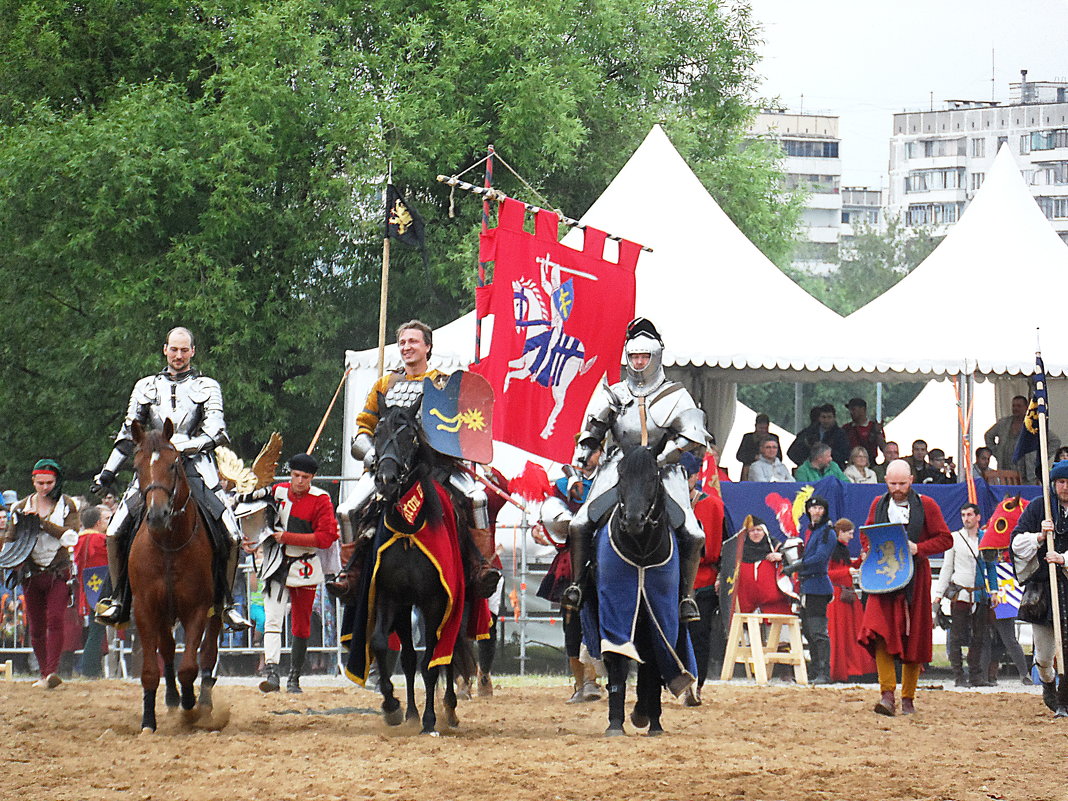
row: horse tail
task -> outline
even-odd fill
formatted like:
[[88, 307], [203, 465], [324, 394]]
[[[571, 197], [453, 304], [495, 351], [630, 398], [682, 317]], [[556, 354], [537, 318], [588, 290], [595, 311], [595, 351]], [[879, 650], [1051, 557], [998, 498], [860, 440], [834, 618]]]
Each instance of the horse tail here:
[[462, 624], [461, 635], [457, 637], [454, 649], [452, 663], [455, 678], [461, 678], [469, 684], [473, 682], [477, 672], [477, 663], [471, 640], [464, 635], [467, 625], [466, 617], [473, 611], [467, 603], [464, 614], [465, 618]]

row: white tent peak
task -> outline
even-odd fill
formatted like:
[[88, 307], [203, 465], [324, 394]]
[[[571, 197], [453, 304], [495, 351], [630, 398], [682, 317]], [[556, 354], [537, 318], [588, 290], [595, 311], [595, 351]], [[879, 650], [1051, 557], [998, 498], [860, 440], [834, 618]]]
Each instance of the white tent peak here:
[[[756, 319], [804, 321], [827, 342], [843, 319], [797, 285], [774, 264], [739, 230], [701, 183], [660, 126], [656, 125], [602, 194], [583, 217], [581, 222], [653, 248], [653, 253], [644, 253], [638, 261], [636, 315], [649, 317], [659, 329], [666, 342], [665, 364], [752, 368], [829, 369], [811, 345], [798, 337], [796, 344], [777, 327], [760, 324]], [[573, 230], [565, 241], [574, 246], [583, 234]]]
[[[1068, 250], [1036, 204], [1007, 145], [1001, 147], [980, 189], [940, 245], [905, 278], [847, 318], [849, 330], [874, 332], [870, 352], [880, 366], [912, 372], [943, 374], [975, 371], [986, 374], [1028, 374], [1034, 366], [1035, 328], [1015, 316], [1025, 310], [1024, 319], [1043, 321], [1042, 341], [1048, 375], [1068, 374], [1068, 327], [1062, 299], [1068, 287]], [[893, 336], [884, 335], [888, 321], [900, 322]]]

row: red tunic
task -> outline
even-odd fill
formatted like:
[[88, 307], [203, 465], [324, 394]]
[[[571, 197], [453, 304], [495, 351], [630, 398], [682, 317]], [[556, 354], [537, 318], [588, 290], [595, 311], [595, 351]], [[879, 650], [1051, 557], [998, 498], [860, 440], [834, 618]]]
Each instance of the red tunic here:
[[[952, 536], [945, 523], [939, 507], [932, 499], [919, 495], [924, 513], [924, 525], [917, 543], [918, 551], [914, 558], [914, 576], [909, 586], [896, 592], [868, 595], [858, 640], [874, 656], [878, 636], [884, 639], [889, 653], [909, 663], [926, 663], [931, 661], [933, 628], [931, 597], [931, 569], [928, 557], [944, 551], [952, 545]], [[873, 500], [866, 523], [873, 524], [877, 505], [886, 496], [881, 496]], [[911, 590], [911, 601], [905, 596]]]
[[738, 571], [736, 598], [739, 613], [752, 613], [758, 609], [764, 614], [791, 614], [791, 599], [779, 589], [777, 582], [779, 571], [778, 564], [764, 559], [755, 563], [740, 563]]
[[877, 670], [871, 654], [857, 642], [864, 610], [858, 597], [851, 603], [842, 602], [841, 597], [844, 588], [852, 588], [851, 567], [859, 566], [859, 558], [854, 563], [831, 560], [828, 567], [828, 574], [833, 586], [833, 598], [827, 608], [828, 628], [831, 646], [830, 673], [832, 681], [847, 681], [850, 677], [871, 674]]
[[713, 586], [717, 577], [722, 550], [724, 511], [724, 502], [718, 493], [714, 492], [701, 498], [694, 506], [694, 512], [705, 534], [704, 552], [700, 561], [695, 582], [695, 589]]

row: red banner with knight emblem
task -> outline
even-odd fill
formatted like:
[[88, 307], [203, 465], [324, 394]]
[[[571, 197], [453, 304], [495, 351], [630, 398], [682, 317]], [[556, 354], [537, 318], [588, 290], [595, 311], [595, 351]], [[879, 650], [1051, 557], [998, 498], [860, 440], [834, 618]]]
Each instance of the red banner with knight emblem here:
[[497, 398], [493, 421], [493, 438], [559, 462], [569, 462], [574, 452], [574, 435], [581, 429], [587, 404], [603, 376], [618, 381], [625, 330], [635, 311], [635, 267], [642, 246], [621, 239], [617, 263], [604, 259], [605, 232], [585, 227], [583, 249], [577, 250], [558, 242], [558, 216], [545, 210], [535, 213], [535, 234], [524, 232], [525, 206], [508, 198], [500, 206], [497, 227], [482, 233], [480, 261], [495, 261], [493, 283], [480, 289], [477, 303], [479, 316], [495, 316], [489, 356], [469, 368], [487, 378]]

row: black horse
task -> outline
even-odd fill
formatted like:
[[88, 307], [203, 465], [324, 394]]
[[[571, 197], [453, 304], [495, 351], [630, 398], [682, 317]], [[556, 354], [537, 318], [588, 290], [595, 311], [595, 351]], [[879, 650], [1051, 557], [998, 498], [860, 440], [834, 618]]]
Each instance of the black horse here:
[[632, 724], [654, 736], [661, 734], [661, 688], [666, 685], [677, 695], [692, 682], [693, 659], [686, 633], [678, 615], [679, 558], [666, 507], [666, 499], [654, 450], [635, 446], [620, 461], [618, 471], [618, 502], [606, 525], [597, 536], [596, 590], [584, 611], [584, 633], [599, 640], [608, 675], [609, 723], [605, 736], [622, 736], [625, 712], [626, 682], [631, 659], [638, 661], [637, 698], [631, 717]]
[[[374, 553], [367, 559], [367, 570], [373, 571], [368, 581], [374, 624], [369, 646], [378, 665], [383, 714], [388, 725], [398, 725], [405, 719], [419, 719], [414, 690], [417, 655], [413, 645], [412, 608], [420, 610], [424, 628], [425, 654], [420, 666], [426, 694], [421, 733], [436, 733], [435, 691], [441, 666], [433, 663], [438, 641], [438, 633], [446, 616], [453, 612], [449, 603], [463, 604], [462, 596], [451, 600], [443, 585], [436, 565], [406, 536], [423, 525], [462, 524], [453, 511], [442, 505], [437, 484], [430, 474], [434, 456], [422, 438], [417, 407], [389, 407], [377, 425], [375, 436], [377, 463], [375, 485], [383, 499], [380, 528], [386, 535], [376, 540], [377, 566]], [[394, 631], [401, 638], [401, 664], [406, 678], [407, 710], [402, 719], [399, 701], [395, 698], [387, 664], [389, 635]], [[453, 661], [446, 661], [444, 700], [446, 720], [451, 727], [458, 726]], [[420, 498], [421, 508], [413, 520], [404, 516], [405, 499]], [[464, 647], [459, 636], [456, 647]], [[381, 399], [379, 408], [387, 408]]]

